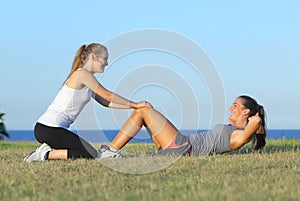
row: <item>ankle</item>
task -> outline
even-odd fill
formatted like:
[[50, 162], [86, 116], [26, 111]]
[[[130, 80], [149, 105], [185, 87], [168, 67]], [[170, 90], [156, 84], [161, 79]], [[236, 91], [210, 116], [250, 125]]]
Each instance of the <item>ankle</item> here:
[[118, 151], [119, 149], [120, 148], [116, 148], [118, 147], [112, 144], [110, 144], [109, 147], [112, 151]]

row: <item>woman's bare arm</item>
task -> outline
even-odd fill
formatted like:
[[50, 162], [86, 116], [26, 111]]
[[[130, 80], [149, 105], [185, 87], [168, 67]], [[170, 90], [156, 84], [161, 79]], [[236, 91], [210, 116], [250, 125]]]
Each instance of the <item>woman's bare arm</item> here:
[[253, 135], [254, 134], [255, 134], [258, 128], [261, 123], [261, 118], [257, 115], [248, 118], [248, 120], [249, 120], [247, 125], [244, 130], [235, 130], [232, 135], [230, 141], [231, 148], [234, 150], [239, 148], [250, 141]]
[[82, 83], [85, 86], [92, 90], [95, 94], [96, 95], [107, 101], [107, 103], [106, 103], [102, 100], [101, 99], [100, 104], [114, 103], [121, 105], [126, 108], [136, 108], [136, 103], [127, 99], [122, 97], [119, 95], [108, 90], [101, 85], [94, 76], [93, 74], [85, 70], [81, 70], [78, 75], [77, 80], [78, 78], [78, 82]]

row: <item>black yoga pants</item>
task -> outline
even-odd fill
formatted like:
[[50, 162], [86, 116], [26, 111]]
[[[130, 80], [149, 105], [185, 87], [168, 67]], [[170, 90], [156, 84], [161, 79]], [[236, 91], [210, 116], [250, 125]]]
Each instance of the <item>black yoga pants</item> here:
[[66, 129], [57, 127], [51, 127], [44, 125], [40, 123], [36, 123], [34, 130], [35, 138], [36, 138], [38, 142], [48, 144], [51, 148], [56, 149], [67, 149], [68, 157], [69, 158], [85, 158], [92, 159], [97, 157], [97, 150], [90, 144], [82, 138], [70, 131]]

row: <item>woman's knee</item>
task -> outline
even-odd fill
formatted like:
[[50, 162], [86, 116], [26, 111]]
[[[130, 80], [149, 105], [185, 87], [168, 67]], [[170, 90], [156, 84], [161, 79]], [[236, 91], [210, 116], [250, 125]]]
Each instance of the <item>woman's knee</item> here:
[[37, 123], [34, 128], [34, 135], [37, 141], [41, 143], [44, 143], [47, 138], [48, 129], [45, 126], [38, 123]]
[[140, 116], [144, 117], [148, 115], [149, 115], [150, 110], [153, 110], [153, 108], [145, 107], [141, 108], [138, 108], [134, 109], [133, 114], [135, 116]]

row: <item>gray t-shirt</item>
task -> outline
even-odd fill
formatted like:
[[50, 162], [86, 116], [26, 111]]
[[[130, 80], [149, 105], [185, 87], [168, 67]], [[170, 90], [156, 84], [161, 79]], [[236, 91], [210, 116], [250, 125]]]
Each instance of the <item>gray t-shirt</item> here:
[[191, 145], [191, 155], [202, 156], [204, 156], [216, 153], [216, 154], [220, 154], [222, 153], [231, 151], [230, 144], [230, 138], [233, 131], [237, 129], [243, 129], [238, 127], [230, 125], [218, 124], [212, 129], [206, 132], [203, 132], [195, 134], [189, 135], [189, 137]]

